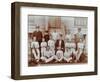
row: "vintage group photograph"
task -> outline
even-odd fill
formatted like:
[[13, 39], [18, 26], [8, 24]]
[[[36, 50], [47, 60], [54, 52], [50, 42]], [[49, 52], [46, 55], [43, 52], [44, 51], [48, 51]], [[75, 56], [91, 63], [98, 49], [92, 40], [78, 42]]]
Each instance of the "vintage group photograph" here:
[[11, 78], [14, 79], [18, 80], [27, 79], [50, 78], [59, 77], [79, 76], [90, 75], [97, 75], [98, 71], [97, 69], [98, 67], [98, 62], [97, 64], [98, 58], [98, 52], [97, 54], [98, 46], [98, 32], [98, 20], [97, 22], [98, 15], [97, 17], [98, 8], [93, 6], [70, 5], [56, 4], [37, 3], [25, 2], [15, 2], [11, 4], [11, 33]]
[[79, 64], [86, 63], [88, 62], [88, 58], [87, 45], [88, 47], [87, 40], [87, 24], [88, 18], [86, 17], [79, 17], [61, 16], [42, 16], [28, 15], [28, 66], [34, 66], [48, 64]]

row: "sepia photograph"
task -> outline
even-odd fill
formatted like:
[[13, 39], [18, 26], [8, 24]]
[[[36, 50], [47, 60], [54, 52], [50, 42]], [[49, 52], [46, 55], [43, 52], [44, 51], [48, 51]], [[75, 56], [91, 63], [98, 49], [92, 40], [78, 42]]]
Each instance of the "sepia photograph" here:
[[28, 15], [28, 66], [49, 65], [57, 65], [66, 64], [64, 65], [71, 64], [81, 64], [88, 63], [88, 54], [87, 49], [88, 45], [87, 43], [88, 37], [87, 39], [88, 25], [88, 18], [86, 17], [62, 16], [55, 16], [37, 15]]
[[97, 32], [98, 31], [97, 24], [97, 7], [91, 6], [85, 6], [71, 5], [51, 4], [36, 3], [18, 2], [14, 2], [11, 7], [12, 13], [11, 11], [12, 16], [11, 21], [12, 19], [11, 31], [12, 43], [11, 41], [12, 46], [11, 57], [11, 76], [12, 78], [17, 80], [21, 79], [30, 79], [47, 78], [62, 77], [66, 77], [90, 75], [97, 75], [98, 71], [97, 70], [97, 63], [98, 59], [97, 48], [97, 41], [98, 37]]

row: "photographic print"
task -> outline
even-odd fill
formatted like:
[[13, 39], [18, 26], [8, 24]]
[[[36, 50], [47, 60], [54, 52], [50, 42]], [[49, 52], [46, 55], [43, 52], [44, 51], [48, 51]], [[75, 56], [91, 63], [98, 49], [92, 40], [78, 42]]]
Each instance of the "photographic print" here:
[[63, 64], [83, 64], [88, 62], [88, 58], [87, 45], [88, 47], [87, 40], [88, 40], [87, 38], [88, 18], [86, 17], [79, 17], [61, 16], [44, 16], [28, 15], [28, 66], [34, 66], [47, 64], [51, 65], [52, 64], [58, 65]]
[[78, 76], [91, 75], [97, 75], [97, 30], [98, 32], [97, 25], [97, 7], [87, 6], [67, 5], [55, 4], [31, 3], [19, 2], [15, 2], [11, 4], [11, 55], [11, 78], [16, 80], [25, 79], [49, 78], [60, 77]]

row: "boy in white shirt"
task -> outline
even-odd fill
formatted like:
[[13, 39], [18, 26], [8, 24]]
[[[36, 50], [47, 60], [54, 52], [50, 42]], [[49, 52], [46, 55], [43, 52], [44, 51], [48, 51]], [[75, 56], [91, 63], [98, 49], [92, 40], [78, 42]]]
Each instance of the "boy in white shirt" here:
[[78, 62], [80, 58], [81, 54], [82, 55], [84, 47], [84, 44], [81, 39], [80, 42], [78, 44], [78, 51], [76, 57], [76, 61]]
[[44, 56], [44, 54], [46, 50], [47, 44], [44, 38], [43, 37], [41, 44], [41, 56]]
[[69, 48], [67, 47], [65, 47], [64, 57], [63, 57], [66, 62], [71, 62], [72, 58], [71, 56], [71, 52]]
[[56, 62], [61, 62], [63, 58], [63, 51], [60, 49], [58, 49], [55, 56]]
[[73, 34], [71, 34], [70, 30], [68, 30], [65, 36], [65, 41], [70, 42], [72, 42], [70, 41], [74, 38]]
[[56, 43], [56, 41], [59, 37], [59, 34], [56, 30], [55, 28], [54, 32], [51, 33], [52, 37], [52, 38]]
[[55, 44], [54, 39], [53, 41], [51, 34], [50, 36], [50, 40], [48, 41], [48, 45], [50, 49], [54, 50], [55, 48]]
[[35, 61], [38, 62], [39, 62], [40, 57], [39, 44], [36, 40], [36, 37], [33, 37], [33, 40], [31, 44], [32, 52], [33, 58], [35, 58]]
[[83, 35], [83, 39], [84, 49], [84, 53], [87, 57], [87, 51], [88, 53], [87, 48], [87, 38], [86, 34]]
[[71, 53], [74, 55], [76, 55], [76, 45], [73, 39], [72, 42], [70, 44]]
[[83, 35], [81, 30], [83, 29], [79, 28], [78, 27], [78, 32], [76, 34], [78, 41], [81, 42], [79, 41], [83, 39]]
[[42, 61], [44, 61], [46, 63], [51, 62], [54, 58], [55, 52], [54, 52], [51, 50], [50, 49], [48, 46], [45, 52], [44, 56], [41, 57]]

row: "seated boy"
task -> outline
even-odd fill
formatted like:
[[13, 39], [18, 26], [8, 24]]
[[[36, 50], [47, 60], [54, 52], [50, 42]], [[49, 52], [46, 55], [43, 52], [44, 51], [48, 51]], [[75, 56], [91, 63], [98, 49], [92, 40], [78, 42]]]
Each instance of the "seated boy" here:
[[40, 58], [40, 57], [39, 44], [36, 40], [36, 37], [33, 37], [33, 39], [31, 43], [32, 55], [36, 62], [38, 62]]
[[67, 47], [65, 47], [64, 57], [63, 57], [66, 62], [71, 62], [72, 58], [70, 49]]
[[46, 63], [50, 62], [54, 59], [54, 55], [55, 53], [56, 52], [52, 51], [48, 46], [44, 54], [41, 58], [41, 60], [45, 62]]
[[45, 50], [46, 52], [47, 43], [43, 37], [41, 44], [41, 56], [44, 56]]
[[84, 49], [84, 45], [82, 41], [81, 40], [78, 44], [78, 51], [76, 57], [76, 62], [78, 62], [80, 58], [80, 57], [82, 54]]
[[60, 49], [58, 49], [55, 56], [56, 62], [61, 62], [63, 58], [63, 51]]

